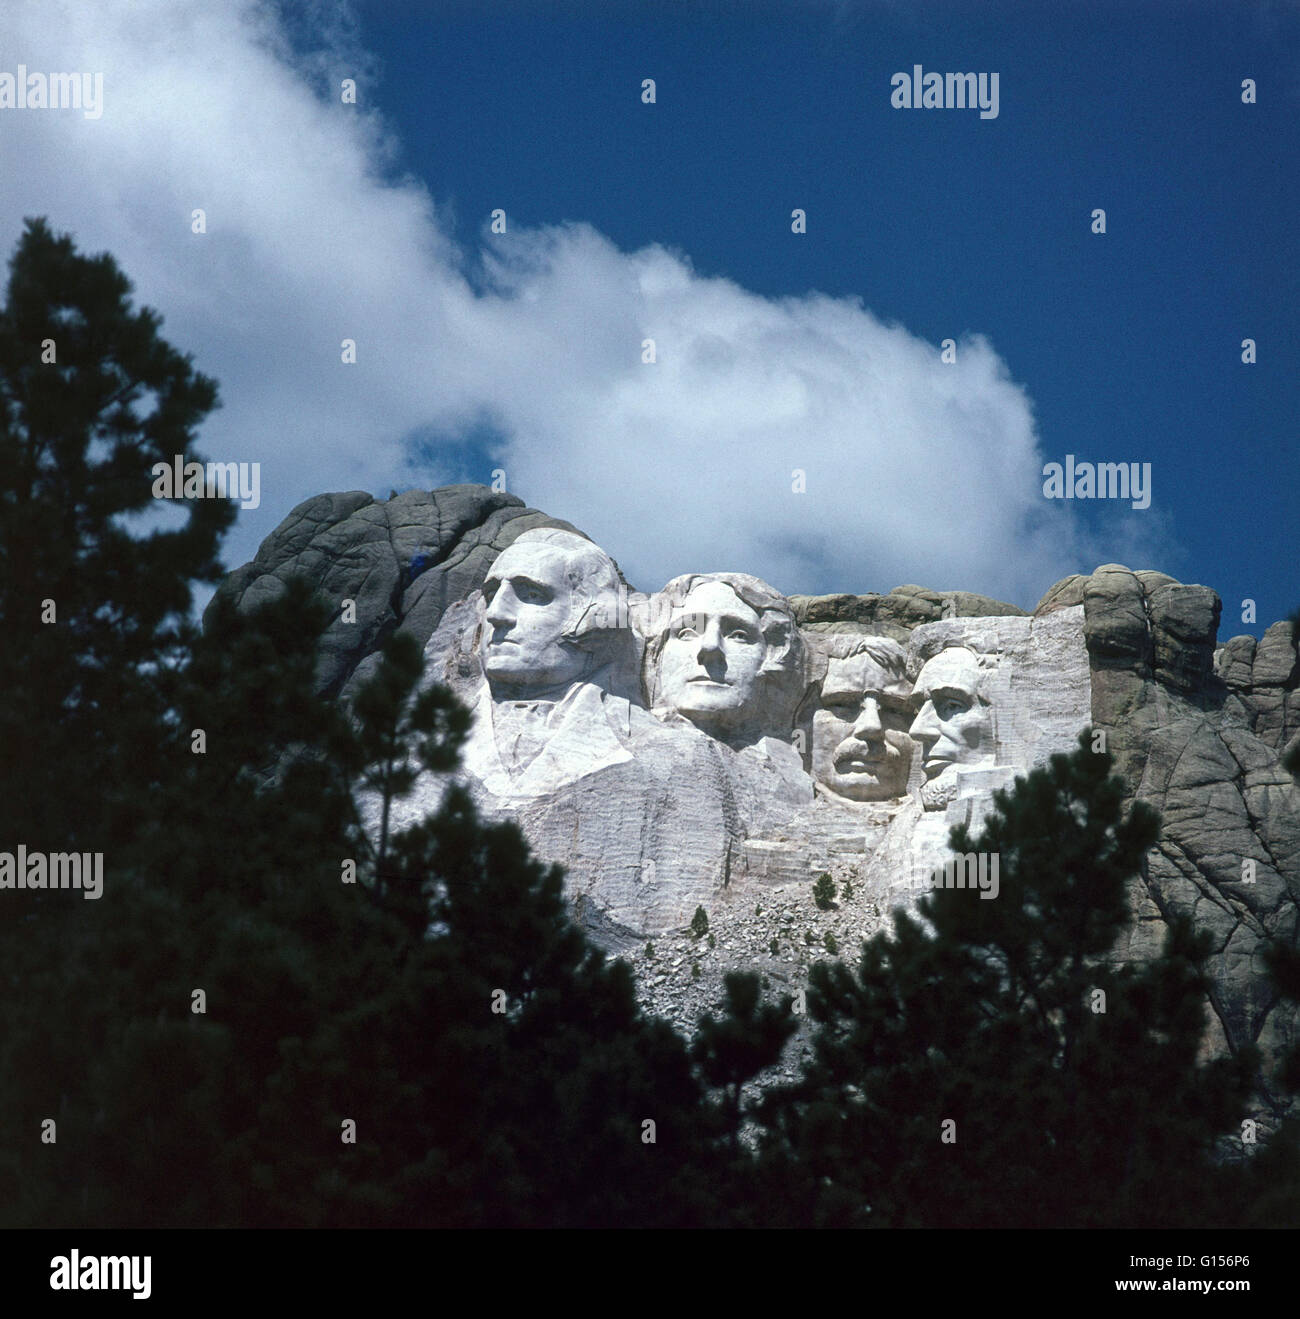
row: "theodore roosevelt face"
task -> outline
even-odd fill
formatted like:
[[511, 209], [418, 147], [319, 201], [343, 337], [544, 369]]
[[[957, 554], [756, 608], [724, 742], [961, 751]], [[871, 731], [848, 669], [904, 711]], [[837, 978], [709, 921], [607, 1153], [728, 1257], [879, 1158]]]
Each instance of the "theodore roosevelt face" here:
[[889, 674], [870, 654], [862, 653], [841, 659], [831, 658], [812, 720], [812, 766], [814, 778], [835, 794], [856, 801], [872, 801], [900, 797], [905, 794], [913, 747], [906, 731], [911, 717], [907, 682]]

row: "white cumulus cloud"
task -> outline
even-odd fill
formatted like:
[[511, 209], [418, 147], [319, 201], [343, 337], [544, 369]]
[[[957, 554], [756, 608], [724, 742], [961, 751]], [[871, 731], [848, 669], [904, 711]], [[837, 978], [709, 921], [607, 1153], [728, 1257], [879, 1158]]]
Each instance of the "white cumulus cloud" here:
[[[1123, 554], [1143, 561], [1162, 524], [1117, 518], [1108, 553], [1099, 555], [1067, 506], [1042, 499], [1042, 453], [1029, 395], [978, 333], [960, 340], [956, 365], [942, 365], [937, 346], [875, 316], [862, 301], [802, 291], [777, 299], [693, 271], [689, 255], [654, 245], [626, 253], [581, 220], [456, 242], [436, 199], [437, 186], [393, 173], [393, 125], [337, 97], [340, 78], [371, 75], [366, 55], [351, 46], [345, 10], [321, 5], [321, 49], [293, 52], [272, 8], [249, 0], [10, 0], [0, 21], [0, 70], [102, 71], [104, 110], [95, 121], [74, 110], [0, 110], [0, 169], [6, 182], [0, 249], [12, 250], [24, 215], [44, 215], [88, 252], [112, 251], [145, 302], [165, 315], [164, 334], [220, 382], [224, 407], [204, 426], [200, 448], [209, 458], [262, 463], [262, 508], [242, 514], [226, 558], [241, 563], [295, 502], [322, 490], [425, 487], [505, 469], [511, 491], [592, 534], [644, 589], [688, 570], [750, 570], [784, 591], [883, 590], [905, 581], [975, 590], [1028, 605], [1057, 577]], [[472, 430], [493, 437], [489, 463], [466, 472], [461, 437]], [[341, 363], [343, 339], [356, 340], [357, 365]], [[193, 210], [205, 211], [207, 233], [192, 233]], [[654, 339], [656, 362], [642, 362], [645, 339]]]

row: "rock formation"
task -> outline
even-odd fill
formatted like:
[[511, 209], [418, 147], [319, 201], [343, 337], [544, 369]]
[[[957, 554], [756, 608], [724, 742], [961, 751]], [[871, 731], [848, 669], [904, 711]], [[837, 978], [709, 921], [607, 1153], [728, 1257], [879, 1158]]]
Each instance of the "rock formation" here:
[[[973, 593], [902, 586], [887, 594], [785, 597], [760, 579], [732, 571], [688, 574], [647, 595], [629, 588], [613, 559], [574, 528], [482, 486], [456, 486], [377, 501], [361, 493], [322, 495], [299, 506], [222, 588], [245, 608], [279, 590], [289, 572], [305, 572], [340, 610], [324, 637], [319, 686], [345, 700], [392, 629], [410, 631], [426, 650], [426, 681], [449, 684], [475, 712], [461, 773], [488, 815], [517, 819], [538, 855], [564, 864], [575, 909], [600, 942], [633, 958], [646, 1002], [685, 1025], [715, 998], [725, 969], [753, 966], [782, 988], [797, 989], [808, 963], [879, 929], [894, 905], [915, 903], [958, 821], [977, 828], [995, 790], [1057, 751], [1070, 751], [1085, 725], [1102, 731], [1132, 794], [1160, 810], [1164, 829], [1132, 894], [1137, 919], [1123, 957], [1144, 958], [1158, 947], [1167, 918], [1184, 911], [1214, 935], [1211, 1048], [1257, 1042], [1271, 1062], [1297, 1033], [1295, 1009], [1274, 1002], [1259, 960], [1266, 939], [1295, 940], [1300, 889], [1300, 793], [1280, 757], [1300, 733], [1300, 667], [1287, 623], [1217, 645], [1220, 601], [1212, 589], [1110, 564], [1051, 586], [1032, 614]], [[398, 824], [435, 806], [444, 785], [428, 780], [404, 806]], [[842, 897], [829, 912], [813, 906], [811, 881], [829, 873]], [[708, 944], [686, 930], [697, 905], [711, 918]]]
[[318, 495], [298, 505], [263, 543], [253, 561], [231, 572], [219, 589], [247, 609], [280, 593], [286, 578], [297, 571], [318, 583], [328, 599], [355, 601], [356, 622], [342, 622], [342, 611], [322, 638], [319, 684], [324, 692], [338, 693], [363, 659], [371, 656], [398, 625], [425, 644], [445, 609], [480, 586], [493, 559], [527, 528], [572, 526], [525, 507], [519, 498], [478, 485], [457, 485], [426, 492], [409, 491], [382, 502], [363, 492]]

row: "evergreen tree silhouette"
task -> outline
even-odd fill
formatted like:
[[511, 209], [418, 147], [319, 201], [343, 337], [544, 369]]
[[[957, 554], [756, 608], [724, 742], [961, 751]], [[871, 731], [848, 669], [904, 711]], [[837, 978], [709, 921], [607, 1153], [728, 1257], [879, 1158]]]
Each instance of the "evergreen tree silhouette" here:
[[1222, 1193], [1236, 1174], [1216, 1156], [1216, 1145], [1245, 1116], [1253, 1053], [1200, 1062], [1208, 938], [1174, 919], [1161, 955], [1146, 963], [1122, 963], [1114, 946], [1130, 919], [1126, 891], [1158, 833], [1158, 816], [1142, 802], [1123, 812], [1124, 786], [1085, 732], [1072, 755], [1059, 754], [993, 797], [995, 806], [977, 840], [962, 826], [951, 833], [953, 851], [999, 856], [999, 892], [991, 901], [977, 887], [937, 889], [919, 902], [921, 917], [895, 912], [895, 929], [864, 943], [857, 968], [821, 962], [810, 975], [809, 1012], [816, 1025], [813, 1057], [798, 1085], [773, 1093], [765, 1106], [764, 1177], [789, 1188], [783, 1199], [791, 1221], [876, 1226], [1211, 1226], [1224, 1211]]
[[[570, 919], [560, 869], [535, 861], [516, 826], [482, 821], [453, 774], [469, 715], [443, 688], [422, 686], [419, 647], [398, 633], [346, 710], [317, 696], [314, 679], [320, 636], [336, 606], [296, 579], [251, 611], [216, 596], [199, 631], [188, 619], [195, 585], [218, 579], [217, 545], [234, 512], [222, 499], [177, 501], [183, 525], [151, 528], [153, 463], [193, 458], [194, 430], [216, 401], [216, 386], [159, 337], [157, 316], [130, 308], [128, 283], [110, 257], [86, 258], [36, 220], [17, 247], [0, 327], [0, 619], [7, 627], [0, 849], [103, 850], [106, 890], [98, 902], [67, 892], [4, 892], [0, 915], [0, 1222], [20, 1226], [681, 1225], [722, 1222], [733, 1199], [737, 1141], [712, 1086], [734, 1095], [779, 1041], [722, 1064], [715, 1025], [692, 1059], [686, 1040], [638, 1007], [631, 971], [593, 946]], [[394, 833], [389, 814], [422, 773], [442, 778], [442, 805], [418, 826]], [[357, 807], [360, 793], [380, 801], [379, 825], [367, 829]], [[58, 1138], [42, 1145], [40, 1124], [53, 1118]], [[55, 340], [55, 362], [40, 362], [44, 340]]]
[[6, 697], [0, 717], [0, 740], [15, 771], [0, 806], [0, 837], [51, 850], [113, 848], [130, 838], [147, 802], [139, 786], [164, 778], [167, 755], [153, 732], [167, 705], [166, 670], [185, 649], [194, 584], [219, 580], [218, 542], [234, 516], [233, 504], [219, 498], [170, 502], [184, 514], [179, 526], [147, 524], [169, 502], [153, 499], [152, 464], [192, 458], [196, 427], [217, 404], [216, 385], [158, 336], [159, 316], [129, 304], [130, 285], [110, 256], [79, 256], [68, 236], [55, 236], [42, 220], [29, 220], [10, 262], [6, 302], [0, 313], [0, 618], [8, 643], [0, 651], [0, 677]]

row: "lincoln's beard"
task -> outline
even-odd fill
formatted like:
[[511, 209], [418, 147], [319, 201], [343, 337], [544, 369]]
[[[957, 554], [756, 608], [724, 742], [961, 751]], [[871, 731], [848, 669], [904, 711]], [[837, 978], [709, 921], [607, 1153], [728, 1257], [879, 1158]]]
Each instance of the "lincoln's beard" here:
[[957, 765], [948, 765], [934, 779], [928, 780], [921, 785], [921, 798], [923, 807], [927, 810], [942, 809], [956, 796], [957, 786]]

